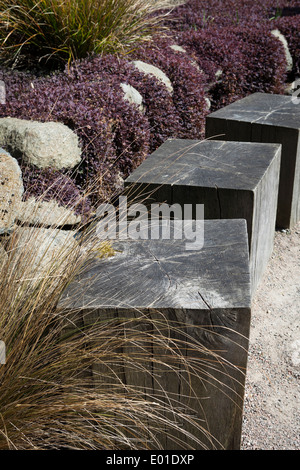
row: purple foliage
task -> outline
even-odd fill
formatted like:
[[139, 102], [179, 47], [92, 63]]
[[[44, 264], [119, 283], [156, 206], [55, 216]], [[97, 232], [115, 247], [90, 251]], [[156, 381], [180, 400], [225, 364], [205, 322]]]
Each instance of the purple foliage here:
[[284, 35], [287, 41], [290, 53], [292, 57], [293, 61], [293, 68], [291, 72], [292, 78], [299, 77], [300, 75], [300, 14], [293, 16], [287, 16], [279, 18], [273, 22], [274, 26]]
[[271, 0], [226, 0], [226, 3], [222, 0], [190, 0], [174, 10], [170, 19], [167, 24], [177, 31], [192, 30], [196, 31], [208, 27], [212, 27], [217, 28], [221, 27], [244, 26], [251, 24], [254, 28], [268, 21], [270, 12], [274, 6], [281, 6], [286, 3], [285, 1]]
[[[294, 62], [293, 75], [300, 74], [300, 15], [271, 19], [277, 8], [299, 6], [297, 0], [261, 0], [192, 0], [174, 9], [172, 17], [167, 22], [170, 29], [167, 38], [155, 37], [150, 44], [141, 45], [129, 55], [122, 58], [111, 55], [92, 56], [74, 63], [70, 69], [46, 77], [36, 76], [32, 73], [0, 70], [0, 79], [6, 83], [7, 105], [0, 105], [0, 115], [43, 121], [56, 121], [64, 123], [78, 134], [82, 151], [82, 163], [71, 172], [66, 170], [57, 171], [23, 167], [26, 196], [39, 194], [50, 185], [49, 196], [54, 197], [64, 205], [72, 204], [87, 189], [90, 194], [81, 211], [89, 210], [91, 206], [109, 198], [120, 189], [120, 177], [125, 178], [153, 151], [168, 138], [202, 138], [204, 134], [205, 117], [208, 112], [205, 95], [212, 101], [211, 112], [253, 92], [283, 93], [286, 76], [286, 65], [283, 45], [271, 35], [271, 30], [277, 28], [286, 36]], [[131, 62], [138, 59], [156, 66], [167, 74], [174, 90], [172, 94], [154, 76], [142, 74]], [[137, 89], [143, 98], [144, 112], [140, 111], [137, 106], [125, 101], [121, 83], [126, 83]], [[171, 45], [181, 45], [186, 52], [172, 50]], [[58, 195], [54, 194], [61, 185], [66, 189]]]
[[88, 189], [91, 193], [91, 197], [98, 201], [110, 196], [112, 191], [116, 188], [119, 176], [127, 176], [146, 156], [149, 152], [149, 122], [136, 108], [125, 101], [118, 81], [114, 75], [105, 74], [100, 68], [97, 78], [93, 73], [77, 77], [73, 74], [62, 73], [51, 77], [34, 79], [26, 86], [22, 84], [17, 85], [8, 91], [6, 105], [0, 107], [0, 115], [43, 121], [58, 121], [67, 125], [79, 135], [82, 149], [83, 162], [76, 170], [75, 182], [83, 189]]
[[247, 71], [243, 78], [243, 94], [245, 95], [250, 93], [259, 92], [277, 93], [279, 94], [283, 92], [286, 79], [286, 62], [284, 48], [281, 42], [270, 34], [268, 25], [263, 25], [256, 28], [250, 26], [241, 28], [241, 27], [236, 28], [234, 32], [238, 41], [238, 44], [243, 54], [245, 67]]
[[47, 201], [54, 199], [60, 202], [63, 207], [72, 207], [75, 213], [85, 215], [91, 210], [89, 198], [83, 198], [81, 192], [70, 177], [60, 172], [60, 171], [49, 168], [45, 169], [33, 169], [28, 166], [21, 165], [22, 175], [24, 186], [26, 189], [24, 195], [25, 200], [32, 196]]
[[207, 104], [205, 100], [204, 90], [207, 79], [206, 75], [198, 68], [193, 59], [193, 56], [181, 51], [175, 51], [170, 47], [177, 44], [172, 37], [163, 39], [155, 38], [150, 45], [145, 45], [141, 47], [132, 54], [132, 58], [142, 60], [156, 66], [166, 74], [170, 80], [173, 88], [173, 92], [172, 99], [180, 119], [180, 125], [177, 130], [177, 137], [184, 138], [200, 138], [204, 133], [205, 117], [208, 111]]
[[[220, 30], [209, 29], [198, 31], [187, 31], [178, 35], [178, 42], [196, 57], [197, 64], [204, 72], [208, 78], [210, 97], [212, 101], [212, 110], [219, 106], [223, 106], [239, 98], [242, 93], [240, 82], [237, 78], [237, 74], [242, 72], [245, 66], [243, 62], [243, 57], [236, 45], [235, 37], [232, 33], [227, 31], [223, 34]], [[222, 70], [221, 81], [217, 79], [217, 72]]]
[[106, 56], [96, 56], [76, 63], [71, 71], [71, 75], [76, 77], [81, 80], [85, 77], [93, 77], [93, 80], [102, 81], [107, 79], [114, 80], [120, 89], [120, 83], [126, 83], [137, 89], [143, 98], [143, 103], [145, 107], [145, 118], [148, 120], [150, 128], [150, 151], [152, 152], [168, 138], [177, 136], [181, 128], [180, 119], [171, 97], [165, 86], [152, 76], [146, 75], [133, 66], [132, 60], [118, 59], [110, 55]]
[[[285, 82], [285, 58], [283, 48], [280, 42], [272, 36], [269, 31], [263, 28], [240, 27], [236, 26], [228, 28], [208, 28], [197, 31], [185, 31], [177, 35], [178, 42], [195, 56], [199, 66], [207, 75], [212, 83], [209, 90], [212, 103], [212, 110], [217, 109], [245, 96], [258, 91], [273, 93], [281, 93]], [[222, 70], [222, 75], [218, 78], [216, 74]]]

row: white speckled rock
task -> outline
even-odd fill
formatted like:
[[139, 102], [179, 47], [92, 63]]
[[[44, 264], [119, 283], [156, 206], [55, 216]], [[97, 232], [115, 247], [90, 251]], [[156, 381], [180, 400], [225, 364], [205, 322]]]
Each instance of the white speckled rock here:
[[67, 168], [72, 168], [81, 161], [81, 151], [78, 136], [69, 128], [62, 123], [54, 122], [45, 122], [45, 123], [14, 118], [0, 118], [0, 144], [10, 152], [13, 156], [22, 158], [24, 162], [35, 165], [39, 168], [43, 168], [50, 167], [58, 169]]
[[56, 227], [60, 227], [64, 225], [74, 225], [81, 222], [81, 216], [75, 214], [72, 209], [60, 206], [56, 200], [45, 201], [37, 200], [33, 197], [30, 197], [29, 199], [21, 203], [19, 214], [17, 216], [18, 221], [31, 224]]
[[287, 63], [287, 71], [291, 71], [293, 67], [293, 60], [290, 52], [289, 49], [287, 41], [283, 34], [277, 29], [271, 31], [271, 34], [281, 42], [284, 48], [286, 61]]
[[[169, 46], [173, 51], [178, 52], [184, 53], [187, 54], [187, 51], [183, 47], [179, 45], [174, 44]], [[198, 69], [200, 72], [205, 73], [200, 68], [196, 61], [191, 58], [190, 61], [191, 65]]]
[[211, 107], [211, 102], [209, 98], [208, 97], [204, 97], [207, 107], [207, 109], [210, 109]]
[[49, 228], [21, 227], [15, 230], [13, 235], [16, 244], [15, 255], [17, 264], [19, 256], [23, 264], [27, 266], [25, 275], [33, 284], [40, 281], [47, 276], [53, 277], [53, 281], [52, 286], [56, 285], [66, 273], [68, 266], [72, 266], [72, 257], [75, 256], [80, 248], [78, 243], [75, 239], [76, 232], [72, 231]]
[[0, 234], [9, 232], [14, 225], [15, 220], [20, 207], [21, 202], [24, 189], [22, 179], [22, 173], [17, 161], [10, 155], [2, 149], [0, 149]]
[[129, 102], [138, 106], [138, 109], [142, 112], [144, 112], [143, 99], [141, 94], [134, 87], [130, 85], [125, 83], [121, 83], [120, 85], [124, 93], [124, 99]]
[[186, 51], [182, 46], [174, 44], [175, 45], [170, 45], [170, 48], [175, 51], [177, 52], [181, 52], [186, 53]]
[[158, 80], [164, 84], [170, 93], [171, 95], [173, 92], [173, 88], [170, 80], [164, 72], [157, 67], [139, 60], [135, 61], [133, 61], [133, 64], [137, 69], [146, 74], [150, 74], [157, 78]]

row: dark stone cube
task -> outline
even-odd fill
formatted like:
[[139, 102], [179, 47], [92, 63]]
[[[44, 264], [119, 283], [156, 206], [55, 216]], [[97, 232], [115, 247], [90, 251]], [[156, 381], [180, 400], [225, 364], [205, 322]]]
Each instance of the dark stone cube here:
[[[204, 222], [204, 245], [202, 249], [187, 251], [185, 240], [132, 240], [116, 241], [113, 246], [118, 250], [113, 257], [96, 261], [82, 276], [70, 285], [60, 303], [61, 310], [76, 309], [82, 312], [82, 324], [86, 326], [96, 321], [104, 323], [108, 317], [132, 325], [130, 319], [136, 319], [134, 329], [145, 333], [138, 342], [131, 343], [128, 336], [128, 357], [135, 357], [136, 348], [141, 347], [144, 355], [150, 354], [153, 358], [151, 375], [147, 373], [149, 362], [139, 363], [137, 369], [112, 363], [110, 370], [129, 387], [133, 385], [145, 391], [145, 396], [159, 397], [189, 413], [192, 419], [184, 422], [180, 436], [181, 444], [175, 444], [171, 436], [162, 432], [156, 436], [163, 449], [238, 449], [240, 445], [244, 391], [251, 309], [250, 282], [246, 220], [212, 220]], [[200, 364], [199, 376], [187, 376], [185, 370], [173, 372], [171, 362], [169, 367], [161, 366], [160, 359], [168, 357], [163, 345], [149, 344], [149, 323], [142, 318], [150, 318], [157, 321], [156, 328], [170, 334], [170, 345], [177, 345], [184, 357], [193, 358], [194, 364]], [[94, 366], [95, 386], [109, 386], [104, 364]], [[191, 348], [192, 341], [199, 342], [207, 353], [197, 353]], [[202, 419], [203, 432], [193, 426], [193, 419]], [[199, 438], [202, 444], [195, 444], [189, 433]], [[105, 376], [105, 384], [100, 379]]]
[[133, 200], [139, 198], [150, 207], [153, 202], [166, 203], [170, 205], [177, 203], [183, 208], [185, 204], [204, 204], [204, 219], [235, 219], [242, 218], [247, 221], [252, 288], [254, 292], [262, 276], [272, 251], [274, 238], [277, 203], [279, 176], [281, 147], [277, 144], [244, 143], [220, 141], [199, 141], [175, 139], [167, 141], [160, 147], [129, 176], [125, 182], [125, 186], [128, 197]]
[[223, 140], [274, 143], [282, 144], [282, 150], [277, 215], [276, 221], [278, 228], [292, 228], [300, 219], [300, 143], [299, 139], [300, 121], [300, 100], [294, 96], [289, 96], [260, 93], [255, 93], [210, 114], [206, 120], [206, 137]]

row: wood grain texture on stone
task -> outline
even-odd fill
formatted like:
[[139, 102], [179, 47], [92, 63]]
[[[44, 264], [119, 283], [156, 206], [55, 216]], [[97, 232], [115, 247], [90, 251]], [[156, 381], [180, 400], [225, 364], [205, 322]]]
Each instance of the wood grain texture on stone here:
[[277, 228], [290, 228], [300, 220], [300, 142], [299, 138], [300, 124], [300, 101], [297, 97], [262, 93], [255, 93], [206, 116], [206, 137], [223, 140], [274, 143], [282, 144], [282, 152], [277, 213]]
[[[191, 421], [183, 423], [182, 443], [178, 448], [162, 428], [157, 437], [163, 449], [168, 450], [176, 448], [185, 449], [211, 448], [238, 449], [240, 444], [244, 388], [251, 308], [249, 261], [246, 220], [212, 220], [204, 222], [204, 247], [200, 250], [186, 250], [185, 240], [117, 240], [113, 246], [117, 251], [113, 257], [97, 261], [78, 279], [69, 286], [60, 302], [61, 309], [77, 309], [82, 312], [83, 323], [87, 325], [108, 319], [136, 319], [135, 329], [145, 334], [144, 355], [149, 343], [148, 329], [154, 329], [148, 321], [143, 321], [143, 317], [154, 320], [160, 318], [158, 329], [163, 327], [162, 315], [171, 325], [175, 322], [182, 326], [174, 331], [170, 328], [170, 342], [182, 340], [180, 348], [185, 357], [192, 356], [202, 367], [198, 377], [188, 376], [184, 369], [181, 375], [160, 364], [160, 359], [166, 356], [163, 343], [152, 343], [149, 354], [154, 357], [150, 367], [153, 375], [147, 373], [150, 360], [140, 364], [136, 371], [134, 367], [124, 367], [116, 361], [109, 367], [129, 386], [134, 385], [147, 396], [168, 400], [191, 414]], [[94, 373], [96, 386], [109, 386], [105, 365], [95, 365]], [[213, 366], [210, 360], [210, 354], [195, 353], [184, 338], [197, 342], [207, 351], [213, 351], [219, 354], [220, 362], [213, 357]], [[132, 354], [143, 341], [130, 343], [128, 335], [128, 355]], [[197, 431], [193, 424], [193, 419], [200, 420], [204, 432]], [[188, 433], [195, 434], [203, 444], [195, 446]], [[190, 395], [189, 387], [193, 388], [196, 396]], [[167, 391], [167, 395], [162, 398], [162, 390]], [[211, 433], [211, 439], [206, 436], [207, 430]]]
[[243, 142], [230, 142], [214, 140], [202, 141], [178, 139], [169, 139], [142, 163], [125, 181], [125, 186], [128, 197], [134, 200], [140, 199], [149, 206], [154, 203], [180, 204], [183, 209], [185, 204], [204, 204], [204, 219], [231, 219], [242, 218], [246, 220], [248, 228], [252, 290], [254, 292], [262, 276], [273, 249], [279, 178], [281, 148], [280, 144], [266, 144]]

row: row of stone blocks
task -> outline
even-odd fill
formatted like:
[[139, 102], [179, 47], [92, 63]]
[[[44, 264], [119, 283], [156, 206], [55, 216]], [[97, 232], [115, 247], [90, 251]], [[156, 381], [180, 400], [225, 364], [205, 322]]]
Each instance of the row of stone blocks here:
[[[212, 370], [209, 361], [202, 363], [203, 376], [191, 383], [198, 399], [194, 401], [184, 393], [183, 379], [179, 374], [157, 373], [156, 380], [183, 408], [191, 410], [202, 422], [205, 433], [198, 436], [202, 444], [195, 447], [188, 433], [199, 433], [192, 425], [185, 430], [186, 442], [177, 447], [181, 449], [199, 448], [238, 449], [240, 445], [244, 389], [251, 310], [251, 299], [261, 278], [272, 251], [276, 216], [289, 225], [298, 218], [299, 160], [297, 156], [296, 132], [287, 127], [280, 128], [278, 135], [272, 128], [276, 114], [280, 123], [293, 121], [292, 104], [287, 105], [287, 98], [257, 94], [209, 116], [207, 120], [208, 133], [215, 139], [203, 141], [169, 140], [158, 149], [127, 179], [125, 194], [134, 201], [141, 199], [144, 204], [160, 203], [177, 204], [204, 204], [204, 246], [198, 250], [186, 250], [186, 240], [124, 240], [117, 243], [118, 250], [113, 258], [98, 262], [69, 288], [64, 300], [72, 299], [72, 305], [81, 309], [88, 323], [113, 311], [115, 316], [133, 315], [135, 310], [151, 317], [158, 310], [171, 321], [180, 321], [184, 324], [189, 336], [199, 340], [208, 351], [217, 351], [221, 361], [217, 361]], [[130, 375], [130, 371], [123, 371], [124, 381], [145, 388], [143, 374]], [[254, 139], [255, 131], [246, 134], [242, 131], [247, 115], [255, 128], [260, 121], [260, 138]], [[174, 442], [162, 433], [161, 445], [165, 450], [174, 449]], [[231, 115], [237, 121], [232, 124], [235, 133], [231, 132], [230, 114], [236, 107], [242, 112]], [[284, 196], [289, 174], [289, 191]], [[281, 204], [285, 211], [283, 217], [279, 208]], [[223, 140], [216, 139], [216, 134], [222, 134]], [[225, 115], [223, 131], [220, 121]], [[278, 187], [282, 187], [278, 200]], [[78, 300], [74, 303], [74, 291]], [[272, 127], [266, 131], [264, 125]], [[189, 355], [188, 346], [184, 354]]]

